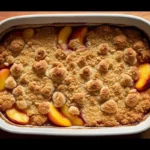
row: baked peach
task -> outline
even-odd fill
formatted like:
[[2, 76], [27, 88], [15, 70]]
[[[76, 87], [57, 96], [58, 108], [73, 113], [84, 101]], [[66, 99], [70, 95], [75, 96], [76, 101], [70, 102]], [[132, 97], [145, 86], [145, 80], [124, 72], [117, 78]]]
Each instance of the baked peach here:
[[8, 78], [10, 74], [10, 70], [8, 69], [3, 69], [1, 70], [0, 71], [0, 91], [4, 90], [5, 88], [5, 82], [7, 78]]
[[74, 39], [78, 39], [80, 45], [84, 45], [84, 41], [87, 34], [88, 28], [86, 27], [79, 27], [77, 28], [72, 32], [71, 36], [70, 41]]
[[59, 31], [58, 36], [58, 40], [57, 38], [58, 42], [58, 43], [61, 49], [66, 50], [68, 47], [68, 40], [72, 32], [72, 27], [68, 26], [67, 26], [63, 28]]
[[28, 124], [29, 120], [29, 118], [25, 113], [21, 112], [14, 108], [10, 108], [12, 109], [6, 110], [6, 114], [7, 116], [12, 122], [23, 125]]
[[34, 35], [34, 29], [30, 28], [28, 28], [24, 30], [22, 34], [24, 39], [31, 39]]
[[73, 31], [71, 35], [71, 40], [74, 39], [79, 39], [80, 45], [83, 45], [84, 41], [85, 38], [87, 33], [88, 29], [87, 27], [79, 27]]
[[147, 64], [143, 64], [139, 66], [140, 77], [139, 78], [135, 84], [135, 88], [140, 91], [145, 90], [149, 88], [150, 88], [150, 64], [146, 63]]
[[50, 106], [49, 110], [48, 115], [49, 120], [56, 125], [61, 126], [67, 126], [65, 127], [70, 126], [72, 126], [72, 124], [69, 119], [64, 116], [62, 115], [64, 114], [60, 114], [62, 113], [58, 111], [54, 106], [52, 102], [50, 102]]
[[71, 121], [72, 125], [81, 126], [85, 125], [84, 124], [83, 120], [78, 116], [76, 115], [72, 115], [69, 111], [68, 112], [69, 108], [67, 105], [63, 105], [65, 106], [61, 107], [61, 111], [64, 116], [65, 116]]

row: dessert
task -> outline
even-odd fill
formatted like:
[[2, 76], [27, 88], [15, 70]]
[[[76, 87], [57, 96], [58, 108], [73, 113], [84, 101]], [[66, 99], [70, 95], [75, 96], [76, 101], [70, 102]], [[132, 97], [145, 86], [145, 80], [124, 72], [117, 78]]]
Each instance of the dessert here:
[[137, 28], [129, 27], [120, 27], [109, 25], [100, 25], [98, 26], [54, 26], [20, 29], [7, 33], [0, 42], [0, 110], [9, 120], [15, 124], [37, 126], [52, 126], [67, 127], [74, 126], [97, 127], [108, 127], [124, 125], [131, 125], [141, 122], [150, 110], [150, 95], [149, 91], [150, 85], [150, 44], [145, 34]]

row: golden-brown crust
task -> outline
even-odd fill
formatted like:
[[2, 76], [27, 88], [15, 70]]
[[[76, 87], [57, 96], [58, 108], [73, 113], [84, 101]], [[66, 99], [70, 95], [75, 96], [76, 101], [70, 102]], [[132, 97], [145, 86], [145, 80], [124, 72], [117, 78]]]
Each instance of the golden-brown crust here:
[[89, 80], [86, 84], [86, 89], [90, 92], [99, 91], [102, 87], [102, 81], [100, 80]]
[[11, 108], [15, 103], [16, 100], [15, 99], [13, 95], [9, 92], [5, 91], [1, 91], [0, 94], [0, 110], [3, 111], [4, 111]]
[[125, 104], [130, 107], [135, 107], [139, 101], [139, 97], [138, 93], [130, 93], [132, 94], [128, 94], [125, 100]]
[[131, 48], [127, 48], [126, 50], [125, 48], [124, 55], [124, 61], [128, 64], [132, 65], [136, 63], [137, 61], [136, 56], [136, 52]]
[[12, 94], [14, 94], [16, 96], [22, 96], [24, 93], [24, 87], [20, 85], [17, 86], [17, 87], [13, 89]]
[[106, 113], [111, 114], [113, 114], [117, 112], [117, 105], [115, 101], [114, 100], [110, 100], [108, 101], [107, 101], [101, 105], [101, 110]]
[[22, 74], [23, 70], [23, 68], [22, 64], [18, 64], [14, 63], [10, 69], [11, 75], [14, 77], [18, 77]]
[[46, 56], [46, 52], [44, 48], [42, 47], [40, 47], [36, 49], [35, 52], [35, 60], [38, 61], [44, 59]]
[[43, 115], [48, 113], [49, 111], [49, 106], [50, 106], [49, 102], [41, 102], [38, 106], [38, 110], [40, 114], [44, 114]]
[[40, 126], [44, 124], [47, 120], [47, 116], [43, 115], [32, 115], [30, 118], [30, 124], [32, 125], [36, 125]]
[[108, 100], [110, 96], [109, 88], [107, 87], [102, 87], [102, 89], [100, 91], [100, 95], [101, 99], [106, 100]]
[[63, 93], [59, 92], [54, 92], [53, 96], [52, 97], [53, 102], [55, 107], [62, 107], [66, 102], [66, 98]]
[[125, 74], [122, 74], [121, 77], [120, 83], [122, 86], [129, 87], [134, 85], [132, 84], [134, 84], [132, 79], [129, 75]]
[[102, 43], [104, 44], [100, 44], [98, 47], [98, 54], [102, 55], [106, 55], [108, 53], [109, 49], [109, 45], [106, 43]]
[[47, 62], [45, 60], [41, 60], [37, 62], [34, 62], [33, 66], [32, 67], [34, 71], [38, 74], [42, 74], [46, 72], [47, 66]]
[[132, 78], [134, 80], [138, 80], [138, 79], [140, 75], [138, 68], [135, 66], [131, 67], [128, 71], [128, 73]]
[[117, 49], [121, 49], [125, 48], [127, 44], [127, 40], [125, 35], [119, 35], [115, 37], [113, 43], [114, 41], [114, 45], [115, 45]]
[[70, 114], [75, 115], [79, 115], [80, 113], [79, 109], [75, 106], [70, 106], [70, 108], [68, 110]]
[[18, 100], [20, 101], [16, 101], [16, 104], [17, 108], [22, 110], [27, 108], [28, 106], [26, 100]]
[[101, 73], [105, 73], [108, 72], [109, 67], [110, 65], [109, 66], [109, 61], [107, 60], [102, 60], [98, 65], [98, 69]]
[[20, 37], [19, 38], [15, 38], [11, 43], [10, 46], [10, 50], [15, 51], [13, 52], [18, 52], [22, 50], [25, 44], [23, 39]]
[[5, 87], [8, 89], [14, 89], [17, 85], [16, 81], [15, 80], [12, 76], [9, 76], [5, 82]]
[[61, 68], [56, 67], [52, 68], [49, 72], [49, 75], [52, 80], [56, 82], [58, 82], [64, 80], [64, 79], [66, 75], [66, 69], [65, 68]]

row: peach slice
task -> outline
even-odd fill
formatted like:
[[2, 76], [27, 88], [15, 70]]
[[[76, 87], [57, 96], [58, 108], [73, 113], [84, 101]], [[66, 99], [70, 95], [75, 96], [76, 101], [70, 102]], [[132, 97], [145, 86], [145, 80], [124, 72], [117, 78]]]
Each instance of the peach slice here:
[[6, 110], [6, 114], [9, 119], [13, 122], [19, 124], [24, 125], [28, 124], [29, 120], [29, 118], [25, 113], [21, 112], [14, 108], [10, 108], [12, 109]]
[[68, 46], [68, 40], [72, 32], [72, 27], [68, 26], [64, 27], [59, 31], [58, 36], [58, 40], [57, 38], [58, 42], [58, 43], [61, 49], [66, 50], [67, 50]]
[[84, 44], [84, 40], [86, 36], [88, 29], [87, 27], [79, 27], [73, 31], [71, 35], [71, 40], [74, 39], [79, 39], [80, 44], [83, 45]]
[[72, 124], [69, 119], [62, 115], [54, 106], [52, 102], [50, 102], [50, 106], [49, 110], [48, 115], [49, 120], [56, 125], [61, 126], [66, 126], [67, 127], [72, 126]]
[[135, 84], [135, 88], [140, 91], [145, 90], [149, 88], [150, 88], [150, 64], [146, 63], [147, 64], [143, 64], [139, 66], [140, 77], [139, 78]]
[[73, 125], [79, 126], [83, 126], [84, 124], [83, 120], [80, 118], [78, 117], [80, 116], [75, 116], [69, 113], [68, 109], [70, 108], [66, 105], [65, 104], [62, 108], [61, 106], [61, 111], [64, 116], [65, 116], [70, 120]]
[[5, 88], [5, 82], [7, 78], [8, 78], [10, 74], [10, 70], [8, 69], [3, 69], [1, 70], [0, 71], [0, 91], [4, 90]]

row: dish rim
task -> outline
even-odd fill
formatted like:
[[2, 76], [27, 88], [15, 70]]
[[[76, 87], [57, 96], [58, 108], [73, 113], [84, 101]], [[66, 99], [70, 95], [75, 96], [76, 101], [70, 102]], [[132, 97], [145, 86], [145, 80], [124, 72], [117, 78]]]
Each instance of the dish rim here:
[[[139, 133], [146, 130], [150, 127], [150, 116], [138, 124], [133, 126], [129, 126], [109, 127], [83, 127], [79, 129], [78, 127], [24, 127], [20, 127], [13, 125], [10, 124], [5, 121], [0, 117], [0, 129], [13, 133], [30, 134], [50, 135], [69, 136], [98, 136], [119, 135], [132, 134]], [[66, 23], [70, 23], [73, 21], [79, 20], [80, 24], [84, 22], [88, 24], [88, 23], [92, 23], [93, 18], [97, 19], [96, 18], [107, 20], [110, 18], [112, 19], [111, 21], [112, 23], [113, 19], [117, 19], [118, 23], [120, 18], [121, 19], [120, 24], [124, 20], [129, 21], [129, 20], [134, 22], [130, 23], [132, 22], [124, 22], [124, 24], [129, 25], [133, 23], [137, 27], [141, 29], [146, 33], [148, 34], [148, 37], [150, 37], [150, 22], [147, 20], [143, 18], [136, 16], [132, 15], [120, 14], [101, 14], [103, 13], [97, 14], [92, 14], [88, 13], [90, 14], [38, 14], [26, 15], [11, 17], [1, 21], [0, 24], [0, 34], [12, 26], [17, 24], [14, 23], [18, 21], [19, 25], [25, 21], [25, 20], [29, 20], [30, 22], [25, 23], [28, 24], [32, 24], [32, 23], [31, 19], [36, 20], [40, 20], [40, 18], [43, 22], [44, 20], [49, 19], [50, 23], [52, 23], [54, 18], [54, 20], [60, 19], [61, 21], [62, 22], [68, 18], [73, 18]], [[80, 19], [85, 18], [84, 21]], [[99, 22], [103, 23], [103, 21], [102, 20]], [[35, 24], [39, 24], [36, 21]], [[98, 22], [100, 21], [95, 21]]]

